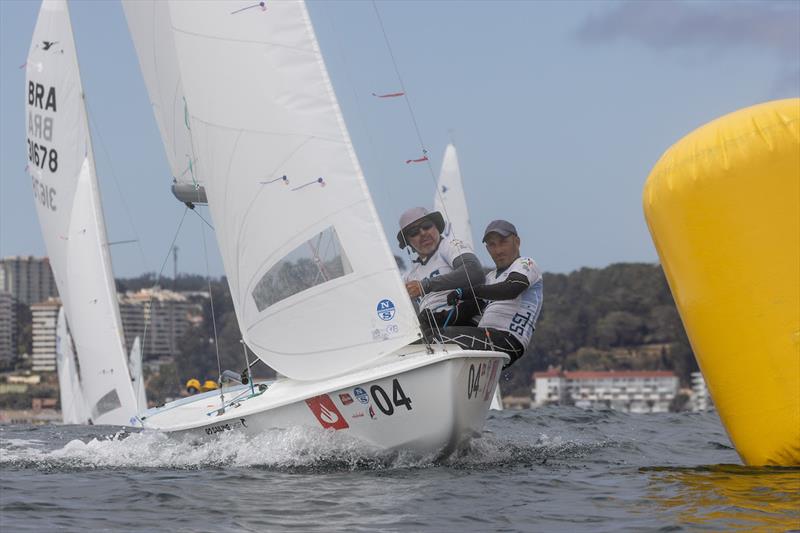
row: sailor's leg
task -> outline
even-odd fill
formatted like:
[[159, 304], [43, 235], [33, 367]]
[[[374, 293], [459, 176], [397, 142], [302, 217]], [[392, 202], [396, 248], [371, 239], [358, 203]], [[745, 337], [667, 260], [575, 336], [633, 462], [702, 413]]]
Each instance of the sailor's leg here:
[[507, 353], [511, 359], [502, 369], [506, 369], [513, 364], [524, 355], [525, 349], [521, 342], [509, 332], [491, 328], [487, 328], [488, 333], [495, 350]]
[[483, 328], [463, 326], [442, 328], [439, 337], [442, 342], [456, 344], [465, 349], [482, 350], [489, 350], [503, 352], [509, 355], [511, 359], [503, 368], [507, 368], [521, 357], [525, 351], [523, 346], [510, 332], [489, 328]]
[[487, 335], [487, 329], [467, 326], [455, 326], [441, 329], [439, 333], [438, 338], [441, 342], [455, 344], [460, 346], [465, 349], [478, 350], [492, 350], [490, 338]]

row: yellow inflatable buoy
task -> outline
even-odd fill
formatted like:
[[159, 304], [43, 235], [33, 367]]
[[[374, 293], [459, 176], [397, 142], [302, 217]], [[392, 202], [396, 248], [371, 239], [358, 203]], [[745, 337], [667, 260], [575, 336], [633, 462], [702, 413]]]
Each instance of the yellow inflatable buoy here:
[[644, 189], [643, 202], [648, 225], [683, 322], [718, 412], [738, 453], [748, 465], [800, 465], [800, 99], [788, 99], [761, 104], [729, 114], [695, 130], [666, 151], [651, 172]]
[[212, 380], [206, 380], [203, 385], [202, 389], [204, 392], [207, 391], [214, 390], [218, 389], [218, 383]]

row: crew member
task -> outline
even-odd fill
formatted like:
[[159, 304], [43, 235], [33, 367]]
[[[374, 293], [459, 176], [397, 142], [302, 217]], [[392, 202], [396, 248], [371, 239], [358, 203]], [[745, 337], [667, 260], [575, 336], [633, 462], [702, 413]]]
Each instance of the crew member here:
[[461, 241], [450, 236], [442, 236], [445, 225], [442, 215], [439, 211], [428, 212], [425, 208], [415, 207], [404, 212], [400, 219], [400, 230], [397, 235], [400, 247], [404, 248], [409, 244], [417, 256], [405, 278], [407, 292], [417, 307], [423, 331], [428, 336], [428, 331], [438, 329], [447, 324], [462, 323], [450, 312], [455, 307], [447, 302], [448, 291], [481, 282], [483, 275], [481, 264], [471, 248]]
[[504, 220], [494, 220], [485, 229], [483, 240], [496, 268], [486, 275], [484, 284], [471, 287], [465, 286], [449, 293], [447, 297], [448, 304], [456, 304], [481, 299], [486, 303], [478, 327], [460, 326], [444, 328], [440, 334], [441, 341], [457, 344], [467, 349], [481, 349], [505, 352], [512, 358], [506, 368], [520, 358], [529, 346], [543, 304], [543, 282], [541, 273], [534, 259], [520, 256], [520, 239], [514, 225]]

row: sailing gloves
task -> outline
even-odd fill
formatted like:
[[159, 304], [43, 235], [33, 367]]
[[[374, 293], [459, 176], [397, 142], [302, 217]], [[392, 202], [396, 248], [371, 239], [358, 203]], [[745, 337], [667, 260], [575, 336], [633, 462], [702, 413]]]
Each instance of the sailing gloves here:
[[459, 288], [447, 294], [447, 304], [450, 306], [455, 306], [459, 301], [464, 299], [464, 293], [463, 289]]

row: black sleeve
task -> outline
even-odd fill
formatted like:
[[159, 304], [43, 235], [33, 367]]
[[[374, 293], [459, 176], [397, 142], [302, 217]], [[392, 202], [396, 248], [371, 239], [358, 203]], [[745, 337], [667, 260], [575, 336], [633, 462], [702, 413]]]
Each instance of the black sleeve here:
[[[475, 297], [481, 298], [487, 300], [509, 300], [514, 299], [530, 286], [529, 279], [523, 274], [516, 272], [512, 272], [505, 281], [495, 284], [487, 284], [474, 286], [472, 293]], [[465, 296], [470, 293], [469, 288], [463, 288]], [[466, 296], [461, 299], [466, 299]]]
[[453, 290], [460, 287], [468, 287], [471, 285], [475, 286], [484, 282], [484, 276], [480, 262], [476, 255], [468, 252], [460, 255], [453, 260], [453, 270], [452, 272], [423, 281], [423, 289], [426, 292], [434, 292], [448, 290]]

